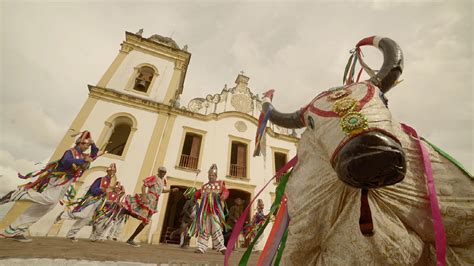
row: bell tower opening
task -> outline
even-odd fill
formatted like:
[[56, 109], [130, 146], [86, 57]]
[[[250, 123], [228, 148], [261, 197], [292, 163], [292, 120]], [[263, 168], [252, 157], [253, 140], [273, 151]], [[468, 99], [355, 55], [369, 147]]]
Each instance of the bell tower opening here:
[[137, 77], [135, 79], [135, 83], [133, 88], [134, 90], [142, 92], [147, 93], [148, 90], [153, 78], [155, 74], [155, 71], [150, 67], [144, 66], [138, 69]]

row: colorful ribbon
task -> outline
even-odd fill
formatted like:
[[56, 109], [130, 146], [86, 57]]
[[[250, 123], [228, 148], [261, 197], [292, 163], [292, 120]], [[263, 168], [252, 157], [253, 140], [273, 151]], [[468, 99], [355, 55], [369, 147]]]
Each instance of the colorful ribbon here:
[[[269, 235], [264, 248], [258, 260], [257, 265], [271, 265], [272, 262], [277, 252], [282, 253], [283, 251], [284, 244], [282, 244], [283, 237], [288, 230], [289, 218], [287, 206], [287, 199], [285, 195], [281, 200], [281, 204], [273, 226], [271, 231]], [[279, 249], [282, 245], [283, 247]], [[281, 258], [281, 253], [279, 257]]]
[[401, 125], [404, 131], [408, 134], [415, 138], [418, 143], [422, 155], [425, 172], [427, 179], [427, 183], [429, 195], [432, 216], [434, 228], [435, 237], [435, 241], [437, 260], [437, 266], [446, 266], [446, 239], [444, 227], [439, 207], [439, 203], [437, 198], [431, 164], [429, 157], [429, 152], [423, 144], [414, 128], [402, 123]]
[[[280, 181], [276, 189], [275, 194], [275, 198], [270, 210], [267, 216], [265, 223], [259, 229], [255, 237], [252, 242], [248, 247], [246, 251], [242, 257], [239, 263], [240, 266], [244, 266], [247, 265], [249, 259], [253, 248], [258, 239], [263, 233], [271, 220], [271, 218], [274, 214], [281, 203], [285, 190], [288, 179], [292, 172], [292, 170], [282, 176]], [[268, 237], [267, 242], [270, 241]]]
[[270, 105], [266, 112], [263, 112], [263, 109], [259, 117], [259, 119], [257, 127], [257, 131], [255, 141], [255, 148], [253, 156], [259, 156], [261, 153], [261, 145], [264, 134], [265, 134], [266, 126], [268, 122], [270, 115], [270, 114], [273, 109], [272, 105]]
[[[253, 203], [270, 183], [276, 178], [281, 176], [282, 174], [286, 172], [291, 168], [296, 165], [298, 160], [296, 155], [284, 166], [278, 171], [274, 177], [270, 179], [256, 195], [249, 204], [244, 211], [236, 223], [233, 230], [227, 246], [231, 247], [235, 246], [237, 240], [240, 233], [242, 229], [246, 218], [250, 210]], [[232, 253], [232, 248], [226, 250], [224, 265], [229, 266], [229, 259]]]

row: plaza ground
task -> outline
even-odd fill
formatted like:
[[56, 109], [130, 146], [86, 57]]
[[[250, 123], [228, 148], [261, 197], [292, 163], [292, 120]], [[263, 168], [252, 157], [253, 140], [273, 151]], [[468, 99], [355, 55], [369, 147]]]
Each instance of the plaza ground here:
[[[32, 242], [24, 243], [14, 241], [10, 239], [0, 239], [0, 265], [2, 264], [2, 260], [15, 258], [16, 259], [46, 258], [51, 259], [81, 260], [96, 261], [108, 261], [133, 262], [150, 263], [160, 265], [223, 265], [224, 256], [214, 250], [210, 250], [205, 254], [196, 254], [194, 248], [181, 249], [176, 245], [168, 245], [164, 244], [156, 245], [143, 244], [139, 249], [128, 245], [123, 242], [106, 241], [102, 242], [91, 242], [86, 239], [81, 239], [77, 242], [72, 242], [64, 238], [47, 237], [34, 237]], [[229, 265], [237, 265], [244, 251], [243, 249], [239, 249], [233, 252]], [[255, 265], [258, 258], [258, 254], [254, 252], [248, 265]]]

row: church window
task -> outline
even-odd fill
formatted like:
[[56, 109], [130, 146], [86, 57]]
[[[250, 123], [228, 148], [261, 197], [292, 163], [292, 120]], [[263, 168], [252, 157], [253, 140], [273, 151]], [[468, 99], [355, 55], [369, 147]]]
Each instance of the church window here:
[[202, 140], [202, 136], [198, 134], [187, 132], [189, 133], [186, 133], [184, 142], [182, 150], [181, 157], [179, 162], [179, 166], [182, 167], [193, 169], [197, 169], [198, 167], [198, 163], [200, 155], [201, 144]]
[[287, 162], [287, 155], [284, 153], [279, 152], [275, 152], [274, 154], [274, 158], [275, 172], [276, 174]]
[[247, 177], [247, 145], [248, 144], [237, 141], [232, 141], [231, 148], [231, 154], [230, 167], [229, 172], [230, 176], [239, 177]]
[[131, 132], [132, 126], [132, 122], [129, 118], [125, 117], [119, 117], [114, 120], [113, 127], [109, 139], [107, 143], [106, 150], [108, 153], [117, 155], [122, 156]]

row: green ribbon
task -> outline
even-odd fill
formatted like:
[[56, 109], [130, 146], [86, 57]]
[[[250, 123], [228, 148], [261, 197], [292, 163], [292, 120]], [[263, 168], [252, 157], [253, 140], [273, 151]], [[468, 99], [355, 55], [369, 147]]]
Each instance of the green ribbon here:
[[432, 148], [443, 156], [451, 162], [467, 175], [469, 177], [472, 179], [474, 179], [473, 175], [469, 173], [467, 169], [459, 162], [447, 153], [440, 148], [435, 145], [424, 138], [422, 137], [420, 138], [432, 147]]
[[347, 77], [348, 72], [352, 62], [352, 60], [354, 56], [354, 54], [352, 53], [346, 65], [343, 77], [343, 85], [345, 84]]
[[[260, 227], [255, 237], [252, 242], [247, 248], [239, 263], [239, 266], [243, 266], [247, 265], [249, 259], [252, 251], [255, 244], [259, 238], [263, 233], [270, 221], [272, 216], [280, 205], [281, 200], [284, 194], [287, 182], [292, 172], [292, 170], [282, 176], [278, 185], [275, 191], [276, 196], [274, 201], [272, 204], [270, 211], [267, 216], [265, 223]], [[287, 237], [284, 236], [285, 242]]]

